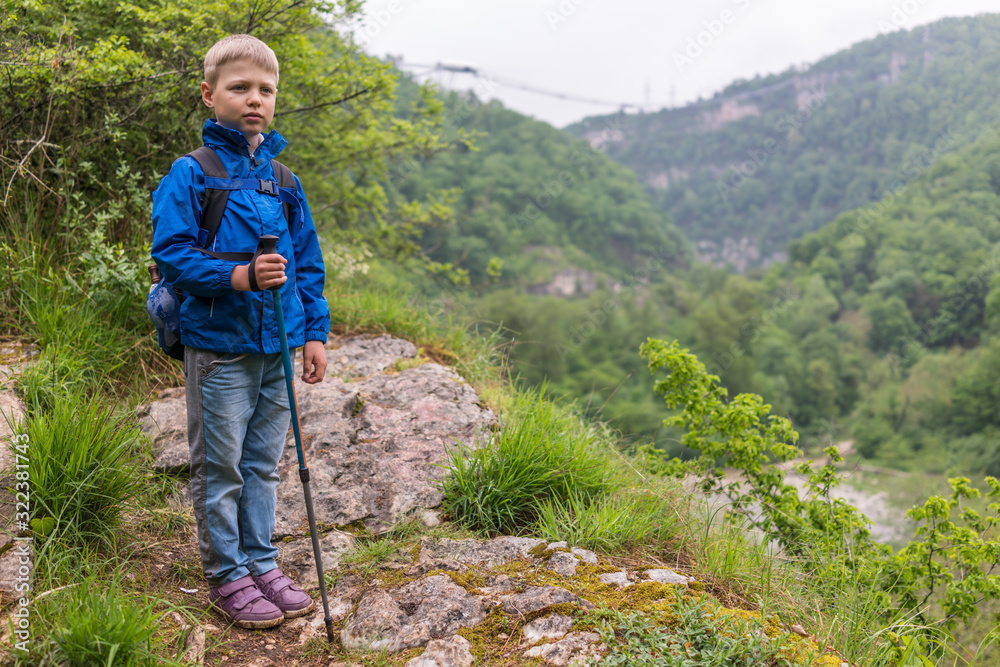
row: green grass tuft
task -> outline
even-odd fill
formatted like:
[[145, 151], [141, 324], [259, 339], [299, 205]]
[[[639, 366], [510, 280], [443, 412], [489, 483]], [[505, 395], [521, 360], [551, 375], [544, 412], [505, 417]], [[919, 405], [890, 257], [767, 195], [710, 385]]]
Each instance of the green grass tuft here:
[[600, 443], [595, 429], [587, 425], [571, 410], [558, 406], [545, 398], [544, 389], [516, 393], [501, 430], [489, 441], [479, 441], [474, 451], [457, 448], [450, 450], [447, 465], [450, 474], [443, 481], [444, 507], [450, 516], [472, 529], [497, 534], [519, 534], [537, 522], [544, 502], [567, 502], [573, 497], [585, 502], [613, 491], [621, 484], [616, 474], [608, 465], [607, 454], [599, 449]]
[[160, 665], [183, 665], [177, 658], [182, 651], [182, 637], [176, 636], [177, 645], [167, 645], [167, 639], [176, 627], [167, 620], [169, 612], [179, 609], [154, 597], [133, 595], [123, 590], [115, 578], [108, 584], [96, 579], [88, 579], [38, 601], [33, 612], [33, 622], [47, 628], [44, 637], [32, 642], [28, 652], [17, 652], [14, 660], [16, 665], [61, 665], [141, 667]]
[[540, 506], [539, 517], [534, 532], [550, 541], [559, 541], [605, 553], [619, 552], [624, 548], [653, 545], [670, 540], [681, 529], [680, 520], [671, 500], [649, 493], [621, 492], [589, 499], [574, 494], [564, 499], [551, 499]]
[[56, 402], [50, 412], [33, 415], [20, 426], [30, 453], [28, 470], [31, 487], [32, 526], [49, 537], [73, 543], [110, 540], [128, 506], [144, 489], [141, 461], [143, 439], [131, 416], [116, 414], [110, 405], [83, 397]]

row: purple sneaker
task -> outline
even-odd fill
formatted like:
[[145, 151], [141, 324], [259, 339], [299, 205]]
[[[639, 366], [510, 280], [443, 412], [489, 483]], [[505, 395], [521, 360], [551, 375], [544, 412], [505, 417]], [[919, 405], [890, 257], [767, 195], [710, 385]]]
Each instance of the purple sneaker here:
[[274, 627], [281, 624], [284, 618], [281, 610], [268, 600], [249, 575], [217, 587], [209, 587], [209, 600], [212, 607], [239, 627], [251, 629], [261, 629]]
[[252, 578], [267, 599], [271, 602], [283, 613], [286, 618], [296, 618], [306, 615], [314, 609], [314, 601], [310, 596], [295, 585], [293, 581], [282, 573], [277, 567], [261, 575]]

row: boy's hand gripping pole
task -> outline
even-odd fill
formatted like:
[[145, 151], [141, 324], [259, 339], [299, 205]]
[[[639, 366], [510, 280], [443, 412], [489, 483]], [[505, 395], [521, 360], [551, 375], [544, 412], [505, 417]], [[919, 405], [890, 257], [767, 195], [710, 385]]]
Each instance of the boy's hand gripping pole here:
[[[302, 445], [293, 380], [293, 371], [284, 320], [279, 286], [271, 288], [276, 321], [280, 340], [283, 365], [291, 414], [291, 420], [299, 466], [299, 475], [303, 485], [307, 514], [317, 573], [325, 616], [325, 623], [328, 641], [334, 643], [333, 621], [330, 611], [311, 494], [308, 470]], [[273, 254], [277, 252], [276, 247], [278, 237], [271, 235], [264, 235], [260, 237], [262, 254]]]

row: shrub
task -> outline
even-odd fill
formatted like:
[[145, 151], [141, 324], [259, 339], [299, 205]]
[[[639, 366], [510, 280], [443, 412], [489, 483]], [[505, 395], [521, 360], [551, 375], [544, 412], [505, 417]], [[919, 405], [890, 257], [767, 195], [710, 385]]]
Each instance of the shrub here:
[[[934, 496], [907, 511], [907, 517], [916, 523], [916, 538], [896, 553], [873, 540], [868, 530], [869, 520], [858, 510], [831, 492], [843, 479], [836, 466], [844, 461], [835, 446], [823, 450], [830, 461], [815, 471], [807, 462], [794, 466], [807, 480], [805, 497], [785, 479], [786, 472], [779, 465], [803, 454], [794, 444], [797, 436], [787, 419], [776, 417], [758, 395], [740, 394], [729, 400], [717, 377], [708, 373], [700, 361], [677, 343], [650, 339], [642, 347], [652, 373], [664, 368], [668, 376], [656, 382], [655, 391], [663, 396], [668, 408], [680, 410], [664, 422], [687, 430], [681, 442], [702, 454], [695, 462], [672, 461], [662, 469], [674, 475], [701, 474], [703, 490], [720, 494], [732, 501], [731, 510], [791, 554], [820, 579], [849, 575], [853, 580], [869, 582], [870, 595], [879, 596], [879, 619], [866, 613], [870, 637], [909, 627], [906, 653], [941, 655], [956, 626], [979, 615], [982, 604], [1000, 600], [1000, 539], [995, 531], [1000, 524], [1000, 480], [986, 477], [988, 509], [982, 515], [967, 504], [983, 494], [964, 477], [950, 478], [951, 497]], [[740, 470], [742, 480], [726, 483], [721, 465], [728, 465]], [[904, 642], [893, 639], [895, 649]]]

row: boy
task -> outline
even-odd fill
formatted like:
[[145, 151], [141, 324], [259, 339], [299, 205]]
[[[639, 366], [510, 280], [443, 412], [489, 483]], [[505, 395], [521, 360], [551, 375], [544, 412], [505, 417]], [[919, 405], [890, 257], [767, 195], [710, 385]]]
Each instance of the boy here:
[[[291, 419], [270, 287], [280, 287], [289, 348], [304, 347], [303, 382], [322, 382], [326, 366], [324, 346], [330, 326], [329, 310], [323, 294], [324, 268], [317, 237], [300, 182], [295, 178], [298, 211], [286, 219], [283, 203], [269, 188], [231, 190], [219, 229], [209, 250], [221, 253], [252, 252], [263, 234], [278, 235], [277, 254], [258, 255], [248, 264], [206, 256], [199, 249], [199, 224], [207, 178], [196, 160], [188, 156], [177, 159], [153, 195], [153, 257], [165, 278], [186, 295], [181, 308], [181, 341], [185, 347], [184, 365], [191, 465], [190, 484], [202, 563], [208, 581], [211, 606], [243, 628], [268, 628], [311, 611], [315, 602], [276, 567], [277, 549], [270, 543], [274, 526], [279, 461]], [[216, 43], [206, 55], [202, 100], [217, 116], [204, 124], [203, 140], [221, 159], [231, 179], [277, 180], [271, 161], [287, 143], [276, 131], [264, 134], [274, 115], [279, 65], [273, 50], [251, 35], [232, 35]]]

